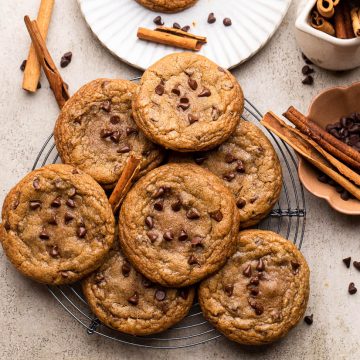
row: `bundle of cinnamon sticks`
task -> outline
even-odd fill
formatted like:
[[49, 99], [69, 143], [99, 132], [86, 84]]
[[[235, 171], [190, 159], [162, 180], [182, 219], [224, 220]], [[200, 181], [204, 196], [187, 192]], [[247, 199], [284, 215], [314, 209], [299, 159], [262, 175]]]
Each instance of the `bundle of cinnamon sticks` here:
[[341, 39], [350, 39], [356, 37], [360, 37], [360, 0], [318, 0], [311, 13], [310, 20], [311, 27]]

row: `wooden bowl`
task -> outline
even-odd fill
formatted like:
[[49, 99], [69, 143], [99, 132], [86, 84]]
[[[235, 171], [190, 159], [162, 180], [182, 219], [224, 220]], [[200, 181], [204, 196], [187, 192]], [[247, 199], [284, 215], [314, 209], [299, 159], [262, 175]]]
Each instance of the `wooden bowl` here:
[[[360, 81], [347, 87], [337, 87], [329, 89], [323, 92], [314, 99], [309, 108], [309, 112], [307, 116], [313, 121], [323, 128], [327, 125], [337, 122], [342, 117], [354, 112], [360, 112]], [[318, 179], [319, 171], [300, 156], [298, 167], [299, 178], [306, 189], [315, 196], [325, 199], [330, 205], [333, 208], [339, 212], [350, 215], [360, 215], [360, 201], [353, 199], [346, 201], [342, 200], [339, 193], [337, 193], [334, 187], [328, 184], [321, 183]]]

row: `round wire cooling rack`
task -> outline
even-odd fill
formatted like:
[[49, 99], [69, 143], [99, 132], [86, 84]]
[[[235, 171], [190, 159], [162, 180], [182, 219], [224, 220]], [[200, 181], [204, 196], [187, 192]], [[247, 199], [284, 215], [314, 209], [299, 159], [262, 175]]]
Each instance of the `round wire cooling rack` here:
[[[91, 312], [84, 298], [79, 284], [62, 286], [47, 287], [53, 296], [66, 311], [84, 327], [89, 335], [96, 334], [117, 342], [128, 344], [143, 348], [168, 349], [184, 348], [201, 344], [214, 340], [222, 336], [203, 317], [198, 302], [194, 303], [188, 315], [177, 325], [158, 335], [140, 337], [124, 334], [111, 329], [102, 324]], [[283, 167], [283, 183], [282, 192], [279, 200], [268, 217], [259, 224], [257, 228], [275, 231], [296, 244], [300, 249], [303, 242], [306, 219], [306, 215], [304, 191], [297, 174], [297, 166], [294, 153], [285, 143], [259, 124], [262, 116], [258, 109], [249, 101], [245, 98], [245, 111], [242, 118], [258, 125], [268, 136], [276, 150]], [[33, 170], [47, 164], [61, 162], [54, 143], [53, 134], [51, 134], [44, 143], [33, 165]]]

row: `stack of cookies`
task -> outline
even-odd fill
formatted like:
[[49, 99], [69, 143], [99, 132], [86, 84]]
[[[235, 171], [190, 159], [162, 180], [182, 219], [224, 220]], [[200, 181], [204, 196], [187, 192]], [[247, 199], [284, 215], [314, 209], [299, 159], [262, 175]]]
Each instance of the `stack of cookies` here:
[[[269, 213], [280, 196], [282, 181], [281, 167], [275, 150], [260, 129], [241, 118], [244, 102], [241, 87], [231, 74], [204, 57], [190, 53], [177, 53], [165, 57], [146, 70], [139, 85], [125, 80], [98, 79], [82, 87], [64, 106], [55, 126], [55, 142], [63, 164], [48, 165], [27, 175], [7, 196], [3, 208], [0, 230], [1, 241], [6, 255], [22, 273], [37, 281], [48, 284], [69, 284], [82, 279], [83, 292], [92, 310], [104, 324], [122, 332], [135, 335], [147, 335], [165, 330], [185, 317], [193, 302], [197, 283], [199, 301], [205, 317], [229, 338], [242, 344], [264, 344], [279, 339], [298, 323], [306, 308], [309, 291], [309, 270], [304, 258], [294, 245], [273, 232], [257, 230], [239, 230], [255, 225]], [[140, 169], [134, 185], [122, 203], [117, 225], [106, 193], [115, 187], [130, 156], [140, 158]]]

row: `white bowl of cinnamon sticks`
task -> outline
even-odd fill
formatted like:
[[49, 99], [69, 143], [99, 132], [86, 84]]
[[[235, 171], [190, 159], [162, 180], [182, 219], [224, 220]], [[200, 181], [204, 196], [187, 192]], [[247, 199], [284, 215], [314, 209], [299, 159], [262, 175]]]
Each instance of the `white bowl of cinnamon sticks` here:
[[320, 67], [331, 70], [349, 70], [360, 66], [360, 0], [309, 0], [295, 22], [295, 33], [298, 44], [305, 55], [309, 59], [315, 64]]

